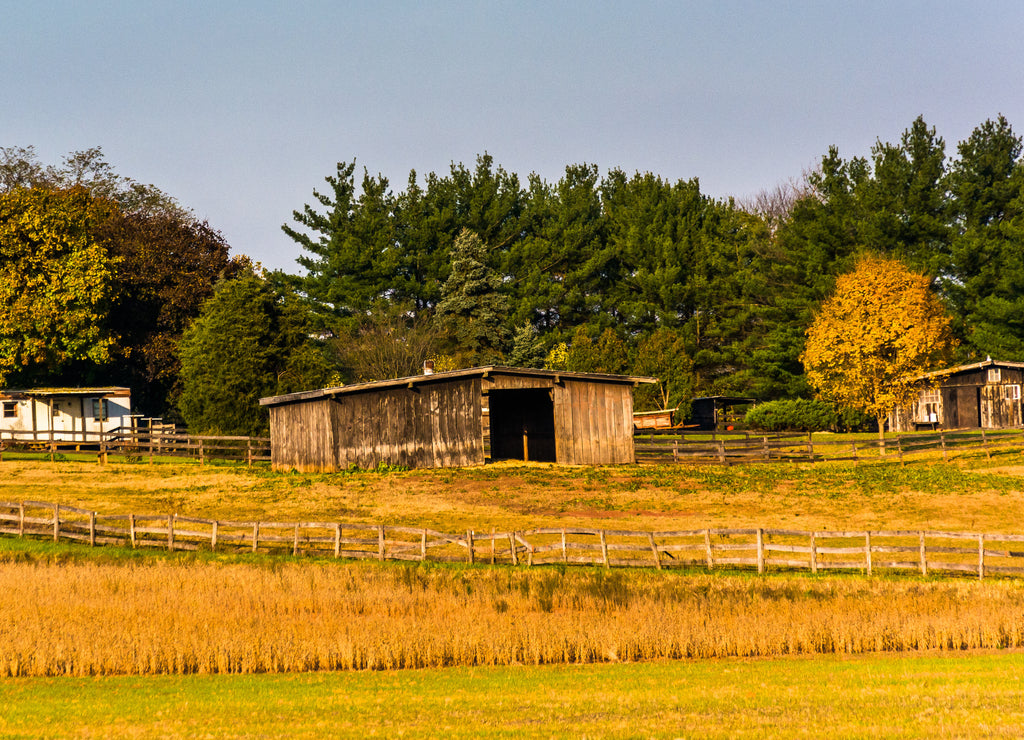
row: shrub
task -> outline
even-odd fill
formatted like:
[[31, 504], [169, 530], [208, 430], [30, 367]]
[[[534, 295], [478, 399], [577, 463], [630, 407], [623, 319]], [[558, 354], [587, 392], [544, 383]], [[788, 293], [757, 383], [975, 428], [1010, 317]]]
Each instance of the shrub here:
[[802, 399], [772, 401], [757, 405], [746, 414], [745, 422], [749, 427], [765, 431], [813, 431], [834, 430], [839, 426], [840, 415], [832, 404], [821, 401]]

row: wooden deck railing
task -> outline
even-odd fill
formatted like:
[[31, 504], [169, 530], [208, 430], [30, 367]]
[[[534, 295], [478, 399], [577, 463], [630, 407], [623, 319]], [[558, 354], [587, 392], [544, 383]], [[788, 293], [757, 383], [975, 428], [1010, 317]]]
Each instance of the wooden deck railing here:
[[821, 572], [831, 570], [855, 570], [870, 575], [885, 570], [928, 574], [956, 572], [984, 576], [1024, 576], [1024, 535], [916, 530], [812, 531], [759, 528], [711, 528], [661, 532], [547, 527], [507, 532], [479, 532], [446, 533], [427, 528], [344, 522], [271, 522], [216, 520], [165, 514], [107, 514], [55, 503], [25, 501], [0, 503], [0, 534], [85, 543], [91, 546], [114, 545], [182, 551], [198, 550], [288, 554], [339, 558], [508, 564], [513, 566], [588, 565], [605, 567], [702, 568], [709, 570], [747, 568], [763, 573], [774, 570]]

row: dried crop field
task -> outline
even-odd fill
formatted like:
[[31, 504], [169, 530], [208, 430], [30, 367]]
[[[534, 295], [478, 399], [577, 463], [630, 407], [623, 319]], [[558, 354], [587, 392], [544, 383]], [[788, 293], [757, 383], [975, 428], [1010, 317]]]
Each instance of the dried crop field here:
[[518, 571], [505, 568], [318, 562], [219, 562], [177, 557], [144, 559], [130, 564], [83, 559], [63, 563], [10, 554], [0, 566], [0, 676], [301, 672], [322, 670], [641, 661], [665, 658], [774, 657], [798, 654], [849, 654], [930, 650], [954, 651], [1024, 647], [1024, 584], [1012, 580], [944, 581], [850, 577], [684, 575], [641, 571], [565, 570]]

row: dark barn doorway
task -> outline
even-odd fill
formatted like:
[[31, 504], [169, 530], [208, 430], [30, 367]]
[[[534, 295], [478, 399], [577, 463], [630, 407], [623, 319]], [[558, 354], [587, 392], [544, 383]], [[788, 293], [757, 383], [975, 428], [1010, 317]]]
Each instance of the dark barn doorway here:
[[513, 389], [491, 390], [489, 394], [489, 412], [492, 461], [502, 459], [556, 462], [553, 402], [549, 390], [543, 389]]

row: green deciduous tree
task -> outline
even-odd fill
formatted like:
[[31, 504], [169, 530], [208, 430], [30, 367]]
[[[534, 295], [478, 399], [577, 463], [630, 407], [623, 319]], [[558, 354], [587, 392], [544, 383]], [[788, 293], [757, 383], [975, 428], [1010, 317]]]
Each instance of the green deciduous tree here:
[[0, 384], [14, 376], [26, 380], [60, 372], [75, 362], [107, 363], [118, 339], [106, 320], [114, 297], [116, 259], [111, 256], [108, 242], [102, 238], [99, 228], [117, 207], [109, 200], [93, 198], [84, 188], [57, 190], [18, 187], [0, 195]]
[[846, 408], [862, 410], [878, 419], [880, 437], [884, 431], [885, 417], [897, 406], [911, 401], [919, 391], [915, 378], [947, 358], [954, 344], [948, 316], [931, 288], [931, 280], [927, 275], [910, 271], [898, 260], [869, 255], [860, 258], [853, 271], [837, 279], [835, 292], [822, 306], [807, 332], [807, 341], [802, 357], [810, 383], [822, 398]]

